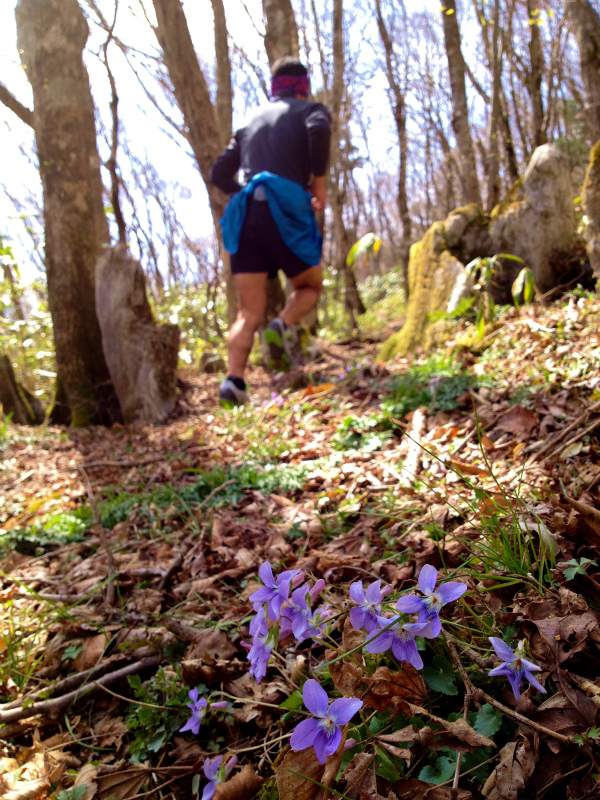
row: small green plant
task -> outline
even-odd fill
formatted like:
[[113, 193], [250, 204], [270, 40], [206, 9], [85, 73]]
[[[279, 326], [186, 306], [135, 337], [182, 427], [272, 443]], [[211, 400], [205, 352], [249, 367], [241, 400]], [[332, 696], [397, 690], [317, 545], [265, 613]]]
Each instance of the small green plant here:
[[[188, 688], [182, 685], [179, 670], [160, 668], [157, 673], [144, 683], [138, 675], [128, 676], [129, 683], [134, 692], [135, 699], [147, 705], [133, 705], [126, 718], [127, 728], [135, 733], [130, 744], [130, 751], [133, 762], [138, 763], [144, 761], [153, 753], [160, 751], [163, 747], [183, 725], [189, 715], [187, 707], [188, 699]], [[198, 691], [203, 692], [206, 687], [200, 686]]]
[[381, 413], [363, 417], [347, 416], [338, 427], [336, 433], [332, 439], [332, 445], [339, 450], [360, 449], [366, 453], [378, 451], [393, 435], [391, 430], [394, 426], [388, 416]]
[[56, 546], [85, 540], [85, 534], [92, 522], [92, 511], [85, 506], [71, 512], [56, 514], [48, 517], [45, 522], [36, 524], [26, 528], [12, 529], [5, 532], [0, 532], [0, 553], [14, 550], [25, 555], [34, 555]]
[[57, 800], [82, 800], [86, 793], [88, 789], [88, 785], [82, 785], [74, 787], [62, 791], [57, 795]]
[[565, 564], [570, 566], [564, 570], [565, 579], [569, 581], [573, 580], [576, 575], [585, 575], [587, 567], [591, 565], [593, 566], [597, 566], [597, 562], [593, 560], [584, 557], [579, 560], [573, 559], [565, 562]]

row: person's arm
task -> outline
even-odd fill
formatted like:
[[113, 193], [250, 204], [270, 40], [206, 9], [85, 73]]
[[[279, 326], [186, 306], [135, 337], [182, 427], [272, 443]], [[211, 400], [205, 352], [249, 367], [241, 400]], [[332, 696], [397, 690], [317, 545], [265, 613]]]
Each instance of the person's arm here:
[[240, 168], [240, 147], [235, 135], [229, 143], [227, 147], [218, 157], [213, 164], [210, 171], [210, 181], [216, 186], [224, 192], [230, 195], [235, 194], [241, 191], [241, 187], [236, 178], [238, 172]]
[[331, 133], [330, 128], [330, 115], [326, 106], [318, 105], [306, 119], [309, 147], [309, 156], [311, 171], [314, 177], [309, 189], [314, 199], [315, 210], [323, 210], [327, 201], [325, 186], [325, 174], [328, 166]]

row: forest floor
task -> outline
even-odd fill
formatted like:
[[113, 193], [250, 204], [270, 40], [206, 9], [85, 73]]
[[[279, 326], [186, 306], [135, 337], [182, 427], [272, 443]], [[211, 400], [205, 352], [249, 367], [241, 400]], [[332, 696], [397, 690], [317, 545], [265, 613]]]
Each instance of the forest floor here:
[[[203, 759], [236, 752], [240, 767], [215, 795], [220, 800], [333, 797], [438, 800], [599, 797], [600, 628], [600, 298], [572, 293], [550, 307], [534, 305], [506, 315], [481, 354], [438, 355], [375, 366], [376, 343], [323, 344], [321, 357], [304, 368], [310, 386], [292, 392], [256, 368], [250, 376], [254, 405], [227, 414], [216, 406], [219, 377], [185, 374], [177, 410], [165, 425], [80, 430], [4, 428], [0, 435], [0, 796], [14, 800], [54, 797], [63, 800], [193, 797], [204, 789]], [[419, 651], [426, 666], [419, 672], [391, 656], [360, 653], [363, 640], [347, 623], [351, 582], [380, 580], [394, 588], [389, 600], [411, 588], [425, 563], [466, 584], [469, 592], [443, 611], [444, 633]], [[260, 685], [249, 676], [245, 648], [261, 563], [326, 581], [323, 597], [333, 609], [324, 638], [282, 639]], [[320, 766], [311, 749], [293, 754], [286, 738], [301, 715], [300, 688], [306, 676], [319, 677], [325, 689], [364, 699], [364, 708], [345, 733], [357, 743]], [[524, 645], [547, 695], [525, 688], [517, 704], [506, 680], [486, 675], [497, 664], [488, 636]], [[229, 707], [207, 714], [198, 735], [178, 732], [188, 718], [188, 692], [192, 687]]]

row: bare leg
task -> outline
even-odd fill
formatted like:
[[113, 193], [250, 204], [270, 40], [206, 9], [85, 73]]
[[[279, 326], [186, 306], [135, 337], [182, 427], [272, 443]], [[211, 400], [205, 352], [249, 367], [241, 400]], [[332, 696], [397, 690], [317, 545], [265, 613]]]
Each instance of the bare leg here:
[[322, 289], [323, 275], [321, 266], [317, 265], [309, 268], [291, 280], [294, 290], [288, 299], [283, 310], [279, 316], [288, 327], [299, 321], [310, 311], [314, 308], [318, 301]]
[[266, 293], [267, 273], [243, 273], [234, 275], [238, 294], [239, 302], [238, 315], [229, 332], [228, 339], [228, 351], [229, 375], [236, 377], [243, 378], [247, 362], [252, 346], [254, 335], [258, 329], [263, 318], [266, 302]]

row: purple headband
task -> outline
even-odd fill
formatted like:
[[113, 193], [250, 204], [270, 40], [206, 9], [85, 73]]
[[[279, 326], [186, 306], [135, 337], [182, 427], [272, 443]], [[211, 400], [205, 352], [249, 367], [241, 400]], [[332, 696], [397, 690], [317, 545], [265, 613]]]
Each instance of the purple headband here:
[[299, 94], [306, 98], [310, 95], [310, 81], [308, 75], [300, 76], [279, 75], [271, 77], [271, 94], [272, 98], [281, 97]]

